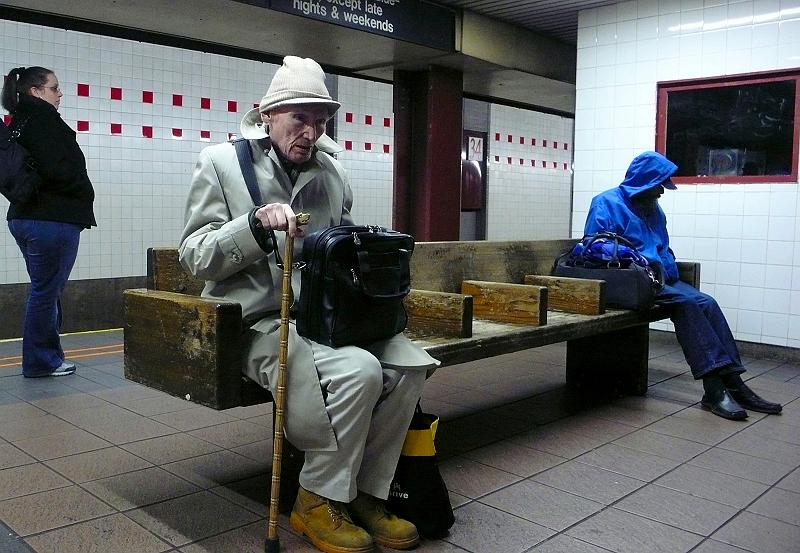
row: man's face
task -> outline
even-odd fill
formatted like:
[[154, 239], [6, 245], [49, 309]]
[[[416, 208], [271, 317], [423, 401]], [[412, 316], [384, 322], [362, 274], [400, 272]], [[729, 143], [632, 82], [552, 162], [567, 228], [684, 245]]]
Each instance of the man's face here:
[[310, 104], [299, 104], [295, 105], [282, 106], [261, 114], [262, 121], [269, 126], [269, 133], [272, 145], [280, 151], [287, 160], [296, 163], [302, 163], [310, 159], [314, 146], [320, 135], [325, 132], [325, 125], [330, 117], [327, 109], [324, 105]]
[[633, 201], [649, 211], [655, 208], [658, 204], [658, 200], [663, 194], [665, 190], [661, 184], [633, 196]]

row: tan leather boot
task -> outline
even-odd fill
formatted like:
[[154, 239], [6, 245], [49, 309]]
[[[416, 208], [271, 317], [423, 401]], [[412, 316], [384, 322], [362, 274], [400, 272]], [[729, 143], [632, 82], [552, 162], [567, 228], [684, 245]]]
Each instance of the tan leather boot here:
[[300, 487], [290, 518], [290, 525], [297, 531], [306, 535], [315, 546], [326, 553], [367, 553], [373, 551], [373, 540], [365, 530], [353, 524], [345, 504], [325, 498]]
[[376, 543], [394, 549], [407, 549], [416, 546], [419, 542], [419, 537], [416, 527], [410, 522], [399, 518], [386, 509], [384, 501], [365, 493], [359, 491], [357, 497], [349, 505], [349, 511], [355, 523], [364, 528], [372, 537]]

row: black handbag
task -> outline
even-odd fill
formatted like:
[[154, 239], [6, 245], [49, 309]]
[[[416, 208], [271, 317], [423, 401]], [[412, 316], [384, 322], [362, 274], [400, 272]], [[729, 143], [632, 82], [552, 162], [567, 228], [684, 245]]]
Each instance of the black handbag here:
[[0, 119], [0, 192], [10, 203], [23, 204], [31, 201], [36, 198], [41, 179], [32, 156], [16, 141], [28, 120], [22, 121], [12, 132]]
[[[408, 323], [403, 299], [410, 291], [410, 259], [414, 246], [414, 239], [410, 235], [377, 226], [340, 225], [320, 230], [305, 236], [302, 253], [302, 261], [295, 266], [302, 270], [300, 297], [295, 311], [297, 331], [300, 335], [329, 346], [364, 345], [387, 339], [403, 331]], [[233, 141], [241, 171], [254, 205], [261, 205], [262, 200], [253, 166], [252, 153], [247, 139], [240, 138]], [[274, 233], [269, 231], [278, 266], [283, 267]]]
[[434, 440], [438, 424], [438, 417], [432, 414], [424, 413], [418, 404], [407, 434], [390, 489], [387, 504], [388, 509], [397, 516], [413, 523], [421, 535], [430, 540], [443, 536], [453, 526], [455, 519], [446, 485], [440, 474], [435, 452]]
[[403, 331], [407, 323], [407, 315], [403, 300], [410, 291], [410, 261], [415, 241], [410, 235], [376, 226], [341, 225], [327, 228], [310, 234], [304, 239], [302, 254], [303, 271], [301, 277], [301, 290], [296, 312], [297, 330], [300, 335], [332, 347], [368, 344], [389, 338]]
[[640, 254], [629, 240], [613, 232], [601, 231], [596, 234], [584, 236], [572, 249], [557, 257], [553, 265], [552, 274], [556, 276], [602, 280], [606, 281], [605, 288], [605, 304], [610, 307], [638, 310], [645, 310], [653, 307], [656, 294], [664, 287], [656, 272], [645, 257]]

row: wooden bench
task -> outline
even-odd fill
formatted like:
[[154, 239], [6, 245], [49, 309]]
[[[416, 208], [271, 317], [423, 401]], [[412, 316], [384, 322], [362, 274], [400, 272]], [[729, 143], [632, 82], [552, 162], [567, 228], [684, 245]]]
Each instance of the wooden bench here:
[[[647, 386], [648, 324], [667, 316], [658, 306], [642, 314], [626, 310], [604, 310], [602, 281], [583, 281], [584, 286], [574, 290], [572, 280], [548, 277], [554, 257], [574, 244], [574, 240], [418, 242], [412, 257], [412, 292], [407, 301], [410, 316], [407, 334], [446, 366], [549, 344], [567, 342], [567, 383], [580, 386], [587, 378], [602, 372], [605, 377], [612, 375], [624, 393], [645, 394]], [[175, 248], [150, 248], [147, 259], [147, 289], [130, 289], [124, 292], [125, 378], [215, 409], [251, 405], [271, 400], [270, 393], [243, 376], [240, 369], [239, 335], [241, 331], [241, 309], [237, 303], [199, 297], [203, 283], [185, 273], [178, 261]], [[538, 296], [539, 323], [520, 319], [513, 309], [508, 309], [508, 294], [496, 291], [502, 284], [537, 290], [528, 293]], [[496, 314], [482, 301], [475, 308], [475, 299], [481, 295], [474, 290], [488, 291], [494, 285], [497, 305], [505, 305], [507, 309]], [[680, 263], [681, 279], [699, 287], [699, 263]], [[462, 293], [464, 285], [479, 296]]]
[[[446, 366], [566, 341], [566, 382], [572, 386], [593, 386], [600, 382], [617, 387], [620, 392], [642, 395], [646, 392], [649, 345], [649, 323], [665, 318], [665, 312], [657, 306], [644, 313], [607, 309], [603, 304], [603, 282], [548, 277], [554, 258], [574, 245], [575, 239], [512, 241], [417, 242], [412, 259], [412, 292], [405, 302], [410, 316], [406, 333]], [[147, 288], [124, 291], [124, 372], [127, 379], [218, 410], [272, 401], [270, 393], [242, 374], [240, 361], [241, 307], [236, 303], [198, 297], [204, 284], [183, 272], [175, 248], [150, 248], [147, 258]], [[699, 287], [699, 263], [680, 263], [681, 279]], [[288, 446], [284, 452], [283, 470], [300, 471], [301, 453]]]

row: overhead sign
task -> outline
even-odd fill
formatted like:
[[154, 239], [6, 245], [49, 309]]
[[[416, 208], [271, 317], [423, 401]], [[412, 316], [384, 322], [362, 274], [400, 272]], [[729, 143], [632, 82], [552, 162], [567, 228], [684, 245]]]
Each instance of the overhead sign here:
[[448, 8], [419, 0], [238, 0], [283, 12], [372, 33], [433, 48], [452, 52], [455, 48], [455, 12]]

